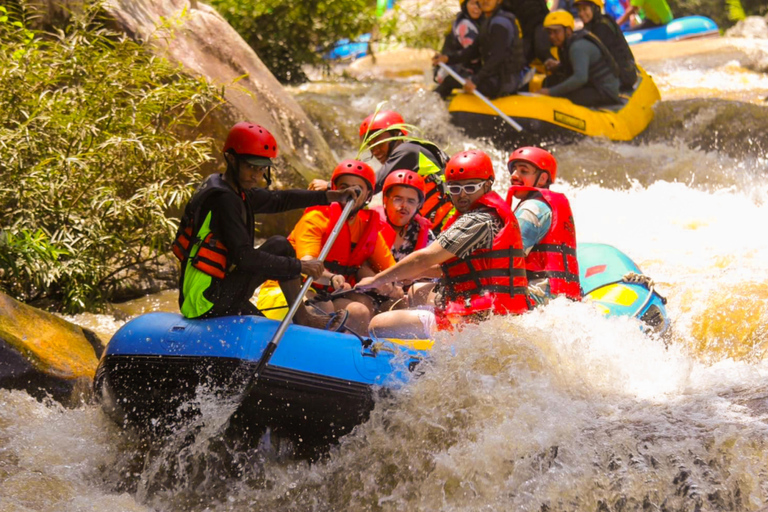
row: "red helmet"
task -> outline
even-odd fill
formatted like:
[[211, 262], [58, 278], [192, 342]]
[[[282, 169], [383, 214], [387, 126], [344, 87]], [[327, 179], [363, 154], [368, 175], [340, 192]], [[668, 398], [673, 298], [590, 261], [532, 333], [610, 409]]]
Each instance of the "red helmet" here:
[[548, 173], [550, 177], [550, 182], [554, 183], [557, 171], [557, 162], [551, 153], [543, 149], [535, 147], [522, 147], [513, 151], [509, 158], [508, 167], [511, 174], [514, 161], [523, 161], [531, 164], [540, 170]]
[[404, 186], [416, 189], [419, 195], [420, 202], [424, 202], [425, 192], [425, 183], [422, 177], [417, 172], [402, 169], [404, 170], [397, 170], [390, 173], [385, 180], [383, 186], [382, 191], [385, 196], [390, 188], [397, 186]]
[[376, 180], [375, 171], [366, 163], [358, 160], [348, 159], [339, 163], [334, 170], [331, 179], [332, 187], [335, 191], [336, 187], [335, 182], [340, 176], [347, 175], [352, 175], [362, 179], [366, 182], [369, 188], [369, 192], [373, 193]]
[[492, 162], [489, 156], [481, 150], [468, 150], [455, 154], [448, 162], [445, 169], [445, 182], [473, 179], [495, 179], [495, 174]]
[[250, 155], [270, 159], [260, 165], [271, 165], [271, 158], [277, 157], [278, 152], [277, 143], [273, 135], [265, 128], [257, 124], [246, 122], [241, 122], [234, 125], [230, 130], [224, 145], [223, 151], [226, 152], [231, 149], [235, 151], [238, 155]]
[[[359, 133], [360, 138], [366, 137], [366, 132], [370, 134], [380, 130], [385, 130], [391, 126], [397, 124], [403, 124], [404, 120], [400, 114], [394, 111], [384, 110], [386, 111], [379, 111], [378, 113], [370, 115], [361, 123]], [[400, 129], [404, 136], [408, 134], [406, 130]]]

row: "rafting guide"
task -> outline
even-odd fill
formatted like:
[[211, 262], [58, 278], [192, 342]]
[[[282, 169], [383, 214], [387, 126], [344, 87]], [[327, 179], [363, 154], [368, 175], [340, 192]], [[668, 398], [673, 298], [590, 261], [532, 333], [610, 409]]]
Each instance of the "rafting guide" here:
[[[302, 190], [268, 191], [271, 180], [271, 168], [278, 153], [276, 140], [267, 129], [255, 123], [241, 122], [231, 128], [223, 148], [227, 164], [225, 173], [212, 175], [205, 179], [187, 205], [173, 247], [174, 253], [181, 262], [181, 272], [179, 284], [179, 308], [186, 318], [207, 318], [232, 315], [261, 315], [260, 311], [249, 301], [257, 287], [269, 279], [277, 279], [286, 298], [292, 303], [297, 297], [301, 287], [301, 273], [317, 277], [322, 274], [323, 264], [315, 259], [297, 260], [294, 249], [284, 236], [273, 236], [258, 248], [254, 248], [255, 214], [276, 213], [301, 208], [355, 200], [361, 190], [354, 188], [317, 192]], [[296, 313], [296, 323], [324, 329], [330, 317], [310, 312], [302, 306]]]

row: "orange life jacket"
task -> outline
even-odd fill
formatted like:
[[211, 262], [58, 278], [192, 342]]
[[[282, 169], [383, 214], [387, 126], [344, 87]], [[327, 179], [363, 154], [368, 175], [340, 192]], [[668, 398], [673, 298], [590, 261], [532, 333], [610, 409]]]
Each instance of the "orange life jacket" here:
[[427, 219], [432, 219], [430, 228], [439, 232], [442, 224], [446, 217], [450, 212], [453, 206], [449, 196], [444, 191], [441, 175], [433, 174], [434, 175], [424, 176], [425, 184], [425, 198], [424, 203], [419, 211], [420, 215]]
[[[381, 225], [381, 233], [387, 245], [391, 250], [393, 247], [397, 234], [392, 226], [388, 221], [384, 206], [377, 206], [372, 209], [379, 214]], [[432, 223], [427, 219], [417, 213], [410, 222], [416, 222], [419, 226], [419, 231], [414, 251], [427, 247], [429, 237], [429, 233]]]
[[581, 300], [582, 294], [580, 285], [578, 263], [576, 253], [576, 239], [575, 226], [572, 211], [568, 200], [563, 194], [544, 189], [531, 187], [514, 186], [509, 189], [507, 201], [510, 205], [516, 191], [526, 191], [537, 192], [541, 197], [534, 197], [544, 201], [552, 209], [552, 220], [550, 229], [547, 233], [531, 250], [526, 258], [527, 275], [529, 280], [548, 278], [550, 291], [553, 296], [562, 294], [573, 300]]
[[[344, 276], [347, 283], [354, 286], [357, 278], [357, 273], [365, 262], [373, 255], [379, 232], [383, 227], [377, 211], [362, 209], [355, 214], [366, 224], [362, 235], [357, 243], [353, 244], [351, 240], [351, 234], [348, 223], [345, 222], [329, 253], [324, 262], [324, 266], [329, 271]], [[323, 231], [322, 242], [323, 246], [341, 216], [342, 208], [339, 203], [332, 203], [331, 205], [310, 207], [305, 212], [318, 210], [328, 218], [327, 228]], [[316, 282], [312, 286], [320, 291], [329, 288]], [[294, 244], [292, 234], [287, 238]]]
[[194, 247], [199, 243], [199, 249], [191, 261], [192, 266], [213, 277], [223, 279], [228, 271], [227, 248], [209, 232], [199, 239], [201, 226], [200, 211], [206, 199], [215, 193], [228, 193], [237, 194], [225, 182], [221, 174], [213, 174], [204, 180], [186, 207], [179, 226], [176, 237], [172, 245], [172, 251], [184, 267]]
[[[481, 249], [464, 258], [454, 257], [442, 264], [445, 306], [438, 316], [466, 316], [485, 311], [492, 311], [498, 314], [520, 314], [532, 309], [527, 294], [527, 281], [522, 240], [517, 221], [508, 204], [496, 192], [489, 192], [477, 201], [475, 208], [485, 206], [493, 209], [504, 222], [504, 226], [495, 237], [491, 249]], [[462, 215], [457, 212], [445, 225], [446, 230]]]

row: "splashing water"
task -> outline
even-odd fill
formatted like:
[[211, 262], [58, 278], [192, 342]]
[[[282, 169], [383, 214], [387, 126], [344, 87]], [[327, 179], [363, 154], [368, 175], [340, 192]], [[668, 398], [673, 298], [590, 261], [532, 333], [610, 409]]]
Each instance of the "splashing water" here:
[[[688, 83], [720, 84], [723, 68], [656, 68], [671, 98], [657, 106], [657, 118], [639, 142], [622, 144], [591, 140], [553, 148], [560, 167], [556, 189], [570, 196], [580, 241], [611, 243], [632, 257], [667, 298], [673, 333], [666, 339], [645, 336], [634, 319], [602, 317], [591, 305], [560, 300], [519, 318], [495, 318], [454, 335], [442, 335], [421, 377], [380, 400], [369, 418], [316, 463], [290, 459], [290, 447], [266, 435], [255, 449], [231, 445], [219, 435], [235, 404], [216, 390], [199, 389], [196, 402], [203, 414], [155, 445], [113, 425], [93, 403], [67, 410], [52, 402], [40, 403], [22, 392], [0, 390], [0, 510], [163, 510], [536, 510], [759, 510], [768, 500], [768, 362], [768, 240], [764, 235], [768, 217], [768, 156], [764, 139], [768, 122], [767, 107], [751, 102], [691, 98]], [[450, 154], [475, 146], [490, 152], [498, 172], [497, 191], [507, 189], [506, 154], [451, 127], [442, 103], [420, 83], [377, 80], [369, 83], [315, 83], [295, 89], [294, 94], [323, 130], [340, 159], [356, 153], [358, 123], [383, 98]], [[175, 309], [174, 294], [144, 300], [126, 311], [133, 316], [147, 309]], [[108, 334], [121, 325], [110, 317], [86, 314], [72, 319]], [[763, 93], [765, 75], [743, 86], [747, 94]]]

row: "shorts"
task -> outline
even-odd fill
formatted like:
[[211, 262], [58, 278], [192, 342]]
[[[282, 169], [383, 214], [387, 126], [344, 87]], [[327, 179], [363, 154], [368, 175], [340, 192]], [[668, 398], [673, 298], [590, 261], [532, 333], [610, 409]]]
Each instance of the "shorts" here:
[[452, 331], [454, 327], [448, 318], [443, 314], [441, 310], [437, 310], [432, 306], [421, 306], [414, 310], [424, 329], [423, 338], [430, 338], [438, 331], [443, 331], [445, 330]]

